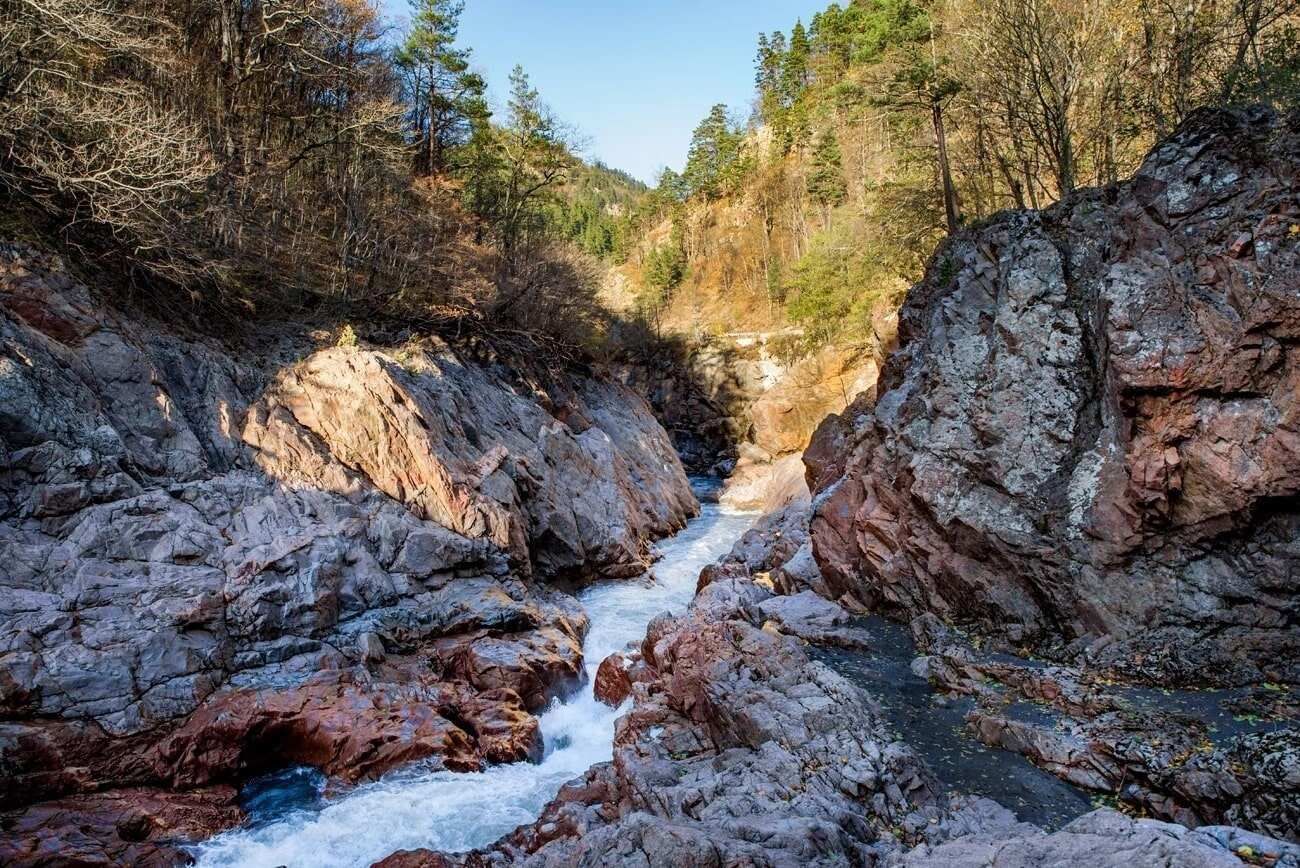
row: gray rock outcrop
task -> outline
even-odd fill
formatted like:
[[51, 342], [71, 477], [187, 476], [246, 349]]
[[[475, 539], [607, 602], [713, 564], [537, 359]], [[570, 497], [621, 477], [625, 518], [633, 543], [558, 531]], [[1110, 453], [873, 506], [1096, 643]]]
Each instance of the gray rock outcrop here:
[[[176, 331], [107, 309], [53, 257], [13, 245], [0, 247], [0, 762], [0, 810], [109, 787], [236, 782], [259, 767], [297, 757], [347, 779], [378, 774], [400, 762], [436, 755], [461, 768], [535, 755], [539, 744], [533, 711], [579, 672], [586, 617], [575, 601], [547, 584], [636, 575], [645, 569], [648, 541], [680, 528], [697, 507], [668, 437], [641, 400], [619, 384], [575, 373], [559, 374], [548, 392], [499, 366], [469, 362], [433, 339], [396, 350], [309, 346], [300, 334], [247, 336], [242, 347]], [[392, 732], [406, 733], [401, 750], [386, 745]]]
[[886, 365], [875, 406], [862, 402], [824, 424], [805, 458], [815, 495], [812, 547], [833, 595], [849, 594], [863, 606], [907, 618], [927, 611], [995, 637], [1004, 643], [1168, 683], [1233, 685], [1264, 681], [1300, 683], [1300, 448], [1300, 367], [1295, 350], [1300, 327], [1300, 128], [1262, 109], [1199, 113], [1152, 153], [1134, 179], [1111, 188], [1079, 192], [1044, 213], [1008, 212], [960, 234], [943, 246], [901, 310], [900, 349]]

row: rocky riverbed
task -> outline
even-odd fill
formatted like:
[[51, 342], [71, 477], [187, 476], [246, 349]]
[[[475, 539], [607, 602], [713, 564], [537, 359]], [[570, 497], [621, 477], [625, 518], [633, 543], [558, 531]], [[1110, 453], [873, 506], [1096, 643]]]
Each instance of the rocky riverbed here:
[[859, 618], [812, 592], [776, 593], [774, 580], [804, 546], [798, 509], [759, 523], [718, 563], [702, 571], [700, 591], [685, 615], [655, 619], [638, 649], [618, 655], [632, 708], [617, 723], [613, 758], [564, 788], [538, 819], [486, 848], [465, 852], [405, 851], [380, 863], [388, 868], [508, 865], [980, 865], [1300, 865], [1300, 846], [1233, 826], [1203, 825], [1197, 829], [1095, 808], [1088, 793], [1005, 751], [981, 749], [970, 717], [977, 705], [943, 681], [919, 675], [932, 660], [901, 625]]

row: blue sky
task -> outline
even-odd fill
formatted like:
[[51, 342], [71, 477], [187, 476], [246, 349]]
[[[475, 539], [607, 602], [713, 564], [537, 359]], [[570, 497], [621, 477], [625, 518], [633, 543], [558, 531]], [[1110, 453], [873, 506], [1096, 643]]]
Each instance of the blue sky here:
[[[681, 168], [692, 131], [713, 104], [720, 102], [747, 111], [753, 97], [753, 59], [758, 32], [790, 29], [798, 17], [807, 20], [830, 0], [525, 0], [466, 0], [460, 43], [473, 48], [475, 68], [487, 76], [495, 106], [503, 105], [508, 75], [515, 62], [522, 64], [543, 96], [561, 118], [576, 126], [589, 142], [588, 154], [649, 182], [663, 164]], [[391, 15], [405, 16], [409, 7], [405, 0], [384, 0]]]

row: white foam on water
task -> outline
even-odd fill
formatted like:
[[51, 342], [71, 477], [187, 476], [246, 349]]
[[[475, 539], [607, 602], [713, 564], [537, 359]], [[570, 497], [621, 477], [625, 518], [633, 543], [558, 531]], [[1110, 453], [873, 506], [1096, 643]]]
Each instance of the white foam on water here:
[[693, 598], [699, 571], [725, 553], [752, 523], [753, 516], [705, 505], [702, 514], [678, 535], [662, 543], [652, 585], [639, 582], [601, 583], [579, 596], [590, 615], [591, 629], [583, 644], [588, 683], [568, 700], [555, 702], [540, 718], [546, 753], [540, 763], [496, 766], [479, 773], [434, 772], [418, 766], [400, 770], [377, 782], [360, 786], [313, 812], [300, 811], [255, 828], [238, 828], [197, 846], [193, 851], [200, 868], [352, 868], [369, 865], [398, 850], [422, 848], [458, 852], [488, 845], [519, 826], [533, 821], [562, 785], [582, 775], [592, 765], [610, 760], [615, 721], [623, 712], [596, 702], [592, 694], [595, 670], [606, 656], [643, 637], [649, 621], [664, 611], [681, 612]]

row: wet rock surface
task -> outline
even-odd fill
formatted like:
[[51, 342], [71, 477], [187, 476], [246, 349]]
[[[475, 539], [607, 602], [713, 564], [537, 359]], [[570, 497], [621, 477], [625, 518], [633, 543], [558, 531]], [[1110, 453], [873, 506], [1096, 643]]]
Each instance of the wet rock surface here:
[[615, 653], [603, 660], [598, 668], [594, 688], [594, 696], [598, 701], [615, 708], [621, 706], [631, 693], [633, 684], [631, 672], [641, 660], [638, 652], [630, 653]]
[[[579, 673], [586, 616], [574, 599], [547, 585], [638, 575], [647, 563], [647, 542], [681, 527], [697, 506], [668, 438], [642, 401], [617, 383], [573, 373], [518, 375], [499, 362], [471, 362], [433, 338], [395, 351], [313, 344], [298, 328], [228, 344], [117, 313], [71, 276], [56, 257], [9, 244], [0, 251], [0, 637], [0, 810], [57, 799], [60, 818], [86, 806], [88, 824], [99, 828], [100, 800], [125, 787], [195, 789], [301, 762], [344, 782], [371, 778], [418, 758], [465, 769], [537, 756], [541, 744], [534, 713]], [[53, 842], [52, 821], [31, 820]]]
[[102, 865], [147, 866], [151, 868], [189, 864], [184, 845], [239, 823], [243, 817], [234, 788], [216, 787], [173, 794], [145, 788], [130, 788], [48, 801], [24, 810], [0, 814], [0, 865]]
[[1017, 647], [1168, 684], [1234, 686], [1300, 680], [1300, 622], [1296, 621], [1300, 454], [1293, 448], [1297, 430], [1295, 331], [1300, 313], [1300, 134], [1294, 122], [1256, 109], [1198, 114], [1152, 153], [1134, 179], [1104, 190], [1082, 191], [1043, 213], [1005, 213], [954, 238], [937, 253], [926, 279], [911, 291], [900, 315], [900, 348], [885, 366], [876, 403], [860, 402], [823, 426], [805, 457], [816, 500], [811, 543], [833, 597], [850, 594], [865, 606], [906, 618], [928, 612]]

